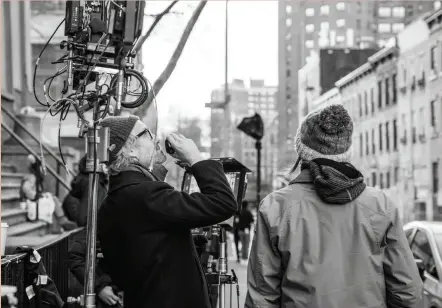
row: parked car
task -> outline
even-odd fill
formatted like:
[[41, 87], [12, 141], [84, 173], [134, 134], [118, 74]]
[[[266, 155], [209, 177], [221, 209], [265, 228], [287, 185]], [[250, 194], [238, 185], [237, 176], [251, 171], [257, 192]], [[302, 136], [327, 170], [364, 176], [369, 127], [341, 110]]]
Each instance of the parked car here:
[[423, 300], [422, 308], [442, 308], [442, 250], [442, 222], [413, 221], [404, 226], [405, 233], [417, 264], [422, 279], [424, 283]]

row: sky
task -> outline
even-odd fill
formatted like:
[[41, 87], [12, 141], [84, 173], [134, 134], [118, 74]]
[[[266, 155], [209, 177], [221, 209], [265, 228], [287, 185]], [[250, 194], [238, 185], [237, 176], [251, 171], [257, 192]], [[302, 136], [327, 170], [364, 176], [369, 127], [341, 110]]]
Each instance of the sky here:
[[[207, 4], [194, 28], [175, 70], [157, 97], [161, 130], [172, 130], [176, 125], [178, 116], [208, 118], [210, 112], [204, 106], [210, 99], [211, 91], [224, 83], [225, 43], [225, 1], [210, 0]], [[277, 85], [277, 34], [278, 26], [277, 1], [246, 1], [230, 0], [228, 5], [229, 17], [229, 80], [235, 78], [244, 79], [247, 83], [250, 78], [264, 79], [267, 85]], [[174, 10], [177, 14], [168, 15], [160, 22], [153, 34], [144, 44], [142, 52], [144, 68], [144, 75], [153, 83], [165, 67], [198, 1], [179, 1]], [[169, 1], [147, 1], [146, 13], [157, 13], [170, 3]], [[145, 17], [145, 32], [152, 21], [152, 17]]]

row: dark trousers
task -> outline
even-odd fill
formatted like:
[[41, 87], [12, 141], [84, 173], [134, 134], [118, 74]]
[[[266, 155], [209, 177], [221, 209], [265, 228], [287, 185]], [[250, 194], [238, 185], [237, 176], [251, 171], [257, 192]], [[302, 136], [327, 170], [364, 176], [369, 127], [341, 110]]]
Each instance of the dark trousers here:
[[234, 233], [234, 239], [236, 252], [237, 256], [237, 260], [240, 261], [239, 244], [240, 239], [239, 232], [240, 232], [239, 230], [235, 230]]

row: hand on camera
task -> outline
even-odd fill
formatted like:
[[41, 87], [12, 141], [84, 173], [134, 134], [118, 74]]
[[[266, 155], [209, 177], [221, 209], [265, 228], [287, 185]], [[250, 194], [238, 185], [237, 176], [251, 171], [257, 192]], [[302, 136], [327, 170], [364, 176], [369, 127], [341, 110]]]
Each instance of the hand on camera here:
[[200, 152], [195, 144], [192, 140], [187, 138], [180, 134], [171, 133], [167, 138], [167, 139], [171, 144], [176, 153], [170, 155], [183, 163], [188, 164], [191, 166], [203, 159]]
[[119, 302], [119, 298], [113, 291], [112, 287], [110, 286], [106, 286], [100, 291], [98, 295], [101, 300], [106, 304], [112, 306], [118, 303]]

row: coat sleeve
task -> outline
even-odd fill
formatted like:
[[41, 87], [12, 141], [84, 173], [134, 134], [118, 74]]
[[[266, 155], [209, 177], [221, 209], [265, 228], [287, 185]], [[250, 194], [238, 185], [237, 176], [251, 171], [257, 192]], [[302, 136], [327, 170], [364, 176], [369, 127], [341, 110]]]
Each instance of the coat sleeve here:
[[418, 308], [422, 298], [423, 284], [418, 272], [418, 269], [412, 253], [407, 241], [397, 209], [394, 205], [390, 203], [390, 215], [391, 223], [386, 235], [383, 267], [385, 275], [387, 306], [393, 308]]
[[272, 240], [267, 212], [269, 199], [264, 199], [261, 204], [257, 217], [257, 223], [254, 237], [250, 254], [247, 275], [248, 290], [246, 299], [245, 308], [265, 307], [266, 308], [279, 308], [281, 303], [281, 282], [282, 276], [281, 257], [276, 247], [274, 239]]
[[[70, 270], [76, 279], [84, 286], [85, 280], [85, 273], [86, 251], [87, 248], [85, 239], [81, 239], [74, 242], [69, 250], [68, 255], [67, 263]], [[102, 270], [101, 262], [98, 262], [96, 269], [95, 285], [96, 289], [96, 293], [98, 293], [106, 286], [112, 286], [112, 280], [110, 276]]]
[[207, 160], [196, 163], [192, 168], [193, 173], [201, 192], [189, 194], [184, 192], [177, 191], [171, 186], [163, 182], [149, 182], [141, 184], [141, 190], [146, 192], [143, 197], [146, 210], [148, 214], [155, 222], [156, 226], [171, 228], [184, 228], [188, 229], [207, 226], [219, 223], [224, 221], [231, 217], [237, 210], [237, 203], [223, 170], [222, 164], [216, 161], [211, 160]]

